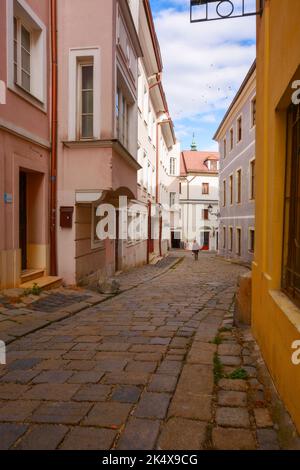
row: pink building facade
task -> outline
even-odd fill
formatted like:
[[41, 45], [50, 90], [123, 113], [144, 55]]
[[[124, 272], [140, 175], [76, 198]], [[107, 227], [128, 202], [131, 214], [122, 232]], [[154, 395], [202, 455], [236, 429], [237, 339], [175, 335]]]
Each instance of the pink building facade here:
[[58, 5], [58, 104], [58, 203], [59, 221], [57, 230], [58, 250], [58, 273], [67, 284], [89, 283], [95, 279], [104, 278], [136, 264], [135, 247], [127, 240], [100, 240], [95, 233], [99, 219], [96, 208], [102, 203], [112, 204], [118, 209], [120, 195], [127, 196], [129, 202], [137, 198], [137, 172], [140, 167], [137, 161], [137, 100], [138, 58], [142, 53], [137, 31], [127, 0], [100, 1], [96, 0], [59, 0]]
[[6, 99], [0, 105], [0, 289], [19, 286], [30, 272], [37, 271], [46, 275], [49, 271], [49, 184], [50, 146], [50, 52], [49, 33], [50, 13], [49, 0], [0, 0], [0, 78]]

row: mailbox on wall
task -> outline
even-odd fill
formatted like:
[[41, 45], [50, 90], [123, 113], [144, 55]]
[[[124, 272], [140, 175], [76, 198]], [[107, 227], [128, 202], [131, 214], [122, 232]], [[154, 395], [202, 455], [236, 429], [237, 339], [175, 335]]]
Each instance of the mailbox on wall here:
[[72, 228], [73, 220], [74, 207], [60, 207], [60, 227], [63, 228]]

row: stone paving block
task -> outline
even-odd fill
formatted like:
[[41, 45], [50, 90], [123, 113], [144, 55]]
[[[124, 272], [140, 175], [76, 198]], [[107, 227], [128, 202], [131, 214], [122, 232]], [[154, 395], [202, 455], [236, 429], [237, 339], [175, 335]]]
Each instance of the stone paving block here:
[[93, 407], [86, 418], [84, 419], [83, 424], [86, 426], [90, 426], [107, 427], [115, 429], [125, 423], [128, 416], [133, 405], [123, 403], [113, 402], [106, 402], [104, 403], [98, 403], [95, 405]]
[[151, 450], [154, 448], [155, 444], [159, 431], [160, 425], [160, 421], [156, 420], [142, 419], [132, 417], [128, 422], [123, 432], [122, 433], [117, 445], [117, 450]]
[[23, 371], [17, 370], [11, 372], [5, 373], [5, 375], [1, 377], [0, 382], [12, 383], [19, 384], [27, 384], [36, 376], [41, 372], [37, 370], [27, 370]]
[[212, 395], [214, 385], [213, 372], [212, 366], [206, 365], [198, 365], [186, 364], [183, 368], [177, 387], [177, 391], [181, 393], [184, 392], [189, 392], [197, 394], [203, 393], [208, 395]]
[[125, 370], [129, 372], [138, 372], [153, 373], [157, 367], [157, 362], [136, 361], [135, 361], [130, 361], [127, 365]]
[[72, 399], [75, 401], [92, 402], [105, 401], [106, 397], [107, 398], [111, 391], [111, 386], [107, 385], [97, 384], [86, 384], [81, 387], [78, 392], [74, 395]]
[[171, 403], [168, 414], [169, 417], [180, 417], [200, 420], [201, 421], [209, 421], [211, 417], [212, 396], [207, 395], [199, 393], [199, 394], [183, 391], [182, 392], [176, 391]]
[[58, 370], [50, 370], [52, 371], [47, 371], [41, 372], [38, 376], [34, 378], [32, 382], [35, 384], [49, 383], [50, 384], [61, 384], [65, 383], [72, 375], [74, 373], [70, 371]]
[[105, 372], [95, 371], [83, 371], [81, 372], [76, 372], [68, 379], [68, 383], [81, 384], [96, 383], [100, 382], [101, 378], [104, 376]]
[[72, 350], [63, 355], [63, 359], [70, 360], [88, 360], [93, 359], [96, 354], [96, 350], [80, 351], [76, 351]]
[[91, 427], [73, 427], [64, 440], [59, 449], [66, 450], [109, 450], [113, 443], [116, 435], [116, 431], [111, 430], [107, 429], [99, 429]]
[[143, 418], [164, 419], [166, 416], [171, 396], [165, 393], [161, 393], [145, 392], [142, 396], [134, 412], [135, 417]]
[[98, 365], [96, 361], [92, 360], [71, 360], [65, 367], [66, 370], [85, 371], [86, 371], [90, 370], [94, 368]]
[[28, 385], [9, 383], [0, 383], [0, 400], [13, 400], [17, 399], [22, 395], [28, 390]]
[[239, 391], [244, 391], [244, 392], [248, 390], [247, 382], [244, 380], [237, 380], [225, 379], [221, 379], [218, 384], [219, 388], [226, 390]]
[[115, 358], [116, 359], [110, 358], [105, 358], [105, 359], [101, 356], [96, 355], [97, 364], [97, 368], [104, 371], [111, 372], [116, 372], [124, 370], [129, 360], [125, 359], [121, 359]]
[[148, 387], [148, 391], [159, 392], [174, 392], [177, 382], [177, 378], [178, 377], [174, 376], [159, 374], [154, 374], [150, 383]]
[[72, 397], [78, 390], [81, 386], [77, 384], [36, 384], [22, 396], [22, 398], [32, 400], [69, 401]]
[[74, 425], [79, 423], [87, 414], [93, 405], [89, 403], [63, 402], [50, 402], [48, 403], [43, 403], [33, 414], [30, 418], [31, 422], [40, 423], [48, 423], [67, 424]]
[[20, 423], [24, 421], [31, 415], [33, 411], [37, 409], [41, 402], [35, 401], [26, 401], [22, 400], [10, 401], [5, 404], [0, 409], [0, 421], [7, 422], [18, 422]]
[[142, 391], [139, 387], [131, 386], [118, 386], [114, 391], [112, 395], [112, 401], [115, 401], [125, 403], [136, 403], [138, 400], [140, 396]]
[[240, 407], [247, 406], [247, 393], [245, 392], [222, 390], [218, 392], [218, 405], [223, 406]]
[[237, 428], [234, 429], [230, 428], [226, 428], [218, 427], [213, 429], [212, 434], [213, 445], [216, 450], [240, 450], [238, 451], [247, 450], [256, 450], [256, 445], [255, 440], [250, 430], [243, 429]]
[[238, 408], [222, 407], [218, 407], [216, 413], [216, 421], [218, 425], [228, 427], [247, 428], [250, 426], [248, 411], [246, 408]]
[[272, 429], [259, 429], [258, 428], [257, 433], [258, 446], [260, 450], [280, 450], [280, 446], [279, 445], [276, 431]]
[[127, 351], [131, 345], [129, 344], [131, 343], [114, 343], [106, 342], [108, 343], [103, 343], [99, 345], [97, 345], [97, 350], [100, 351]]
[[161, 374], [172, 375], [179, 375], [181, 371], [182, 367], [182, 362], [180, 361], [170, 361], [164, 360], [160, 365], [157, 370], [157, 373]]
[[191, 420], [179, 418], [171, 418], [167, 423], [163, 425], [162, 431], [159, 438], [157, 448], [160, 450], [201, 450], [206, 437], [206, 433], [207, 423]]
[[158, 362], [161, 360], [162, 356], [162, 354], [160, 353], [138, 353], [134, 355], [134, 360], [141, 361], [153, 361]]
[[254, 409], [254, 414], [257, 428], [264, 428], [273, 427], [273, 422], [270, 415], [269, 410], [266, 408], [256, 408], [258, 409]]
[[222, 364], [226, 366], [233, 366], [237, 367], [241, 365], [241, 358], [238, 356], [228, 356], [220, 355], [219, 358]]
[[22, 438], [14, 447], [15, 449], [20, 450], [55, 450], [61, 442], [67, 433], [69, 428], [63, 425], [37, 425], [30, 427], [28, 431]]
[[37, 364], [38, 364], [43, 360], [36, 358], [26, 358], [22, 359], [19, 359], [8, 365], [8, 369], [11, 371], [18, 370], [25, 370], [34, 368]]
[[225, 343], [218, 346], [218, 354], [224, 356], [240, 356], [241, 354], [241, 346], [235, 343]]
[[0, 423], [0, 437], [1, 435], [0, 444], [0, 450], [7, 450], [13, 445], [15, 441], [21, 437], [26, 431], [28, 427], [28, 426], [21, 424], [8, 424]]
[[108, 384], [113, 384], [136, 385], [144, 385], [148, 382], [149, 378], [149, 374], [140, 372], [121, 372], [117, 373], [109, 373], [105, 375], [104, 379], [102, 379], [103, 383]]

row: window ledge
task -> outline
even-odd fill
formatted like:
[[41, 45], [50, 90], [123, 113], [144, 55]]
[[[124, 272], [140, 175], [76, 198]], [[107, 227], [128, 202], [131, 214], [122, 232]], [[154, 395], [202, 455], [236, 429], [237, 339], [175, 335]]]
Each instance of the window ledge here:
[[300, 310], [289, 298], [285, 293], [279, 290], [270, 290], [269, 293], [274, 302], [275, 302], [282, 312], [286, 315], [288, 319], [298, 331], [300, 334]]

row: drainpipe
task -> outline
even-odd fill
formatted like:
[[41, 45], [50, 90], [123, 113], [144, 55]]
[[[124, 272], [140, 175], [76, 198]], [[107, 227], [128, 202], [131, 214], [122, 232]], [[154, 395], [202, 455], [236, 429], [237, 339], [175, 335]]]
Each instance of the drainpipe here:
[[51, 126], [51, 142], [52, 146], [51, 153], [50, 184], [50, 272], [53, 276], [57, 275], [57, 249], [56, 230], [57, 196], [57, 129], [58, 125], [57, 112], [57, 84], [58, 80], [57, 65], [57, 0], [50, 0], [51, 16], [51, 46], [52, 68], [52, 95]]

